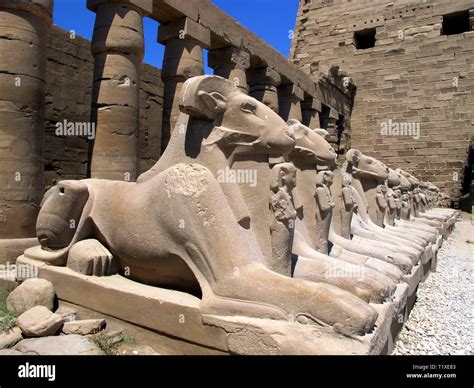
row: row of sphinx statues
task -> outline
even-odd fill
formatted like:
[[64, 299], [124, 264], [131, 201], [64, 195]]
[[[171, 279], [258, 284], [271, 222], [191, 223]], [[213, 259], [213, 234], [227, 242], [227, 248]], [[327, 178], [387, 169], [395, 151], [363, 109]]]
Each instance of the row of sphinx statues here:
[[[344, 163], [338, 167], [334, 150], [326, 140], [327, 132], [323, 129], [311, 129], [295, 120], [285, 121], [267, 106], [237, 89], [232, 82], [217, 76], [198, 76], [185, 81], [180, 98], [181, 113], [166, 150], [156, 165], [133, 182], [93, 179], [61, 181], [45, 194], [37, 223], [37, 236], [41, 245], [26, 250], [24, 257], [64, 267], [88, 276], [123, 274], [136, 282], [199, 295], [201, 313], [223, 316], [239, 316], [291, 321], [300, 324], [330, 327], [344, 335], [363, 335], [374, 330], [378, 314], [374, 306], [392, 300], [395, 291], [435, 259], [443, 239], [452, 229], [456, 219], [456, 211], [444, 207], [447, 199], [435, 185], [419, 180], [408, 172], [390, 168], [381, 162], [354, 149], [347, 152]], [[233, 172], [236, 179], [216, 179], [225, 170]], [[256, 177], [249, 185], [248, 176]]]

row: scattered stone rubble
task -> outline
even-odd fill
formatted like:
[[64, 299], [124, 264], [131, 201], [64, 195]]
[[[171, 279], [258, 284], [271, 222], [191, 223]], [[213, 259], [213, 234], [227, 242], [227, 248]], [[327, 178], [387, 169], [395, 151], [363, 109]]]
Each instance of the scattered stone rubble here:
[[67, 306], [61, 306], [55, 310], [54, 305], [56, 297], [52, 283], [43, 279], [32, 278], [25, 281], [10, 293], [7, 299], [7, 310], [17, 316], [16, 325], [7, 332], [0, 332], [0, 355], [112, 355], [159, 355], [154, 349], [145, 345], [138, 345], [126, 342], [123, 330], [106, 330], [107, 324], [106, 319], [91, 319], [77, 320], [77, 311]]

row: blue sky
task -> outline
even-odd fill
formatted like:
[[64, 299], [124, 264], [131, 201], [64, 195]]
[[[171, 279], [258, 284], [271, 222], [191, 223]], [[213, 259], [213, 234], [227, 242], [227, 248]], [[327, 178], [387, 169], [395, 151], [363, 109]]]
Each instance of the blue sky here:
[[[233, 17], [243, 25], [254, 32], [285, 56], [289, 55], [290, 46], [289, 31], [294, 28], [299, 0], [213, 0], [214, 3]], [[95, 14], [89, 11], [85, 6], [86, 0], [55, 0], [54, 17], [54, 24], [68, 30], [73, 30], [79, 35], [88, 39], [92, 37]], [[145, 38], [145, 62], [161, 68], [164, 46], [156, 42], [157, 22], [147, 18], [144, 22]]]

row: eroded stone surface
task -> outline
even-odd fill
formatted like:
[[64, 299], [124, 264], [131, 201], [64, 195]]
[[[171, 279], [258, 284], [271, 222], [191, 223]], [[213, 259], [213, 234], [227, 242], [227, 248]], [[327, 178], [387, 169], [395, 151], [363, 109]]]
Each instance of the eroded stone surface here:
[[[266, 320], [285, 322], [288, 333], [294, 333], [294, 325], [304, 325], [310, 328], [323, 326], [344, 336], [370, 336], [377, 321], [377, 336], [384, 339], [395, 309], [403, 307], [390, 301], [403, 270], [409, 276], [422, 258], [428, 258], [421, 239], [405, 239], [397, 229], [382, 228], [387, 205], [389, 169], [382, 163], [355, 150], [349, 152], [342, 170], [336, 167], [334, 151], [326, 139], [332, 136], [325, 130], [312, 130], [294, 120], [287, 124], [266, 104], [246, 95], [232, 82], [216, 76], [200, 76], [184, 81], [178, 102], [180, 113], [166, 152], [156, 165], [140, 177], [137, 183], [96, 179], [61, 182], [46, 193], [37, 224], [40, 247], [26, 251], [23, 259], [36, 259], [90, 276], [107, 275], [112, 251], [122, 274], [143, 283], [202, 294], [199, 312], [217, 317], [241, 316], [264, 321], [262, 328], [241, 331], [236, 323], [227, 335], [230, 352], [243, 353], [248, 346], [256, 353], [281, 353], [286, 339], [277, 339]], [[433, 208], [440, 200], [413, 177], [404, 173], [409, 183], [409, 199], [418, 222], [439, 227], [447, 234], [451, 223], [451, 214]], [[283, 87], [290, 95], [290, 110], [299, 105], [304, 93], [296, 86], [287, 84]], [[79, 322], [66, 323], [65, 332], [92, 332], [100, 327]], [[295, 172], [309, 172], [303, 181], [311, 192], [299, 191]], [[332, 231], [333, 213], [340, 214], [338, 230], [345, 230], [345, 238]], [[259, 174], [256, 181], [242, 179], [252, 168]], [[299, 255], [292, 274], [290, 270], [290, 254]], [[73, 230], [65, 227], [72, 218], [76, 226]], [[348, 183], [342, 183], [343, 174], [352, 175]], [[289, 352], [295, 352], [295, 344], [289, 339]], [[331, 247], [338, 249], [338, 257], [332, 256]], [[273, 264], [283, 276], [271, 271]], [[351, 277], [338, 272], [353, 271]], [[168, 59], [175, 59], [170, 50]]]
[[65, 322], [62, 328], [62, 332], [66, 334], [73, 334], [84, 335], [93, 334], [105, 329], [106, 325], [105, 319], [90, 319], [86, 320], [80, 320]]
[[24, 353], [31, 353], [39, 355], [102, 355], [104, 354], [93, 341], [85, 337], [77, 335], [66, 335], [62, 336], [46, 337], [41, 338], [27, 339], [20, 341], [13, 349]]
[[24, 353], [14, 349], [0, 349], [0, 356], [19, 356], [30, 355], [34, 355], [36, 354], [30, 353]]
[[[291, 61], [315, 80], [335, 64], [340, 64], [346, 73], [340, 80], [339, 85], [350, 84], [349, 76], [357, 86], [356, 107], [352, 112], [350, 138], [351, 146], [379, 159], [391, 166], [408, 169], [424, 180], [433, 180], [451, 199], [460, 198], [462, 179], [453, 181], [453, 176], [462, 176], [463, 167], [468, 166], [467, 150], [472, 146], [472, 124], [470, 120], [456, 120], [474, 109], [474, 101], [469, 93], [459, 92], [462, 84], [473, 78], [469, 62], [460, 61], [455, 69], [451, 65], [459, 57], [472, 57], [474, 36], [472, 30], [450, 36], [444, 34], [441, 16], [470, 8], [472, 13], [472, 4], [465, 2], [461, 7], [449, 0], [429, 0], [422, 5], [384, 0], [370, 1], [370, 9], [361, 10], [356, 2], [337, 2], [312, 4], [300, 2], [290, 57]], [[366, 50], [357, 48], [353, 34], [371, 30], [376, 34], [375, 47]], [[414, 51], [423, 57], [423, 66], [418, 68], [412, 57]], [[466, 206], [465, 211], [470, 211], [472, 196], [463, 201]], [[456, 132], [456, 142], [448, 135], [452, 130]], [[452, 87], [451, 92], [443, 87]], [[439, 9], [439, 13], [430, 9]]]
[[18, 316], [28, 310], [35, 306], [43, 306], [49, 310], [53, 309], [55, 294], [54, 288], [51, 282], [43, 279], [33, 278], [24, 281], [23, 283], [10, 293], [7, 299], [6, 304], [8, 310]]
[[40, 337], [53, 335], [57, 333], [63, 324], [63, 320], [61, 316], [52, 312], [43, 306], [35, 306], [19, 316], [17, 320], [18, 325], [25, 337]]
[[15, 327], [10, 330], [11, 331], [5, 332], [0, 332], [0, 349], [2, 349], [9, 348], [13, 346], [23, 338], [22, 335], [21, 329], [19, 327]]
[[[175, 253], [181, 256], [184, 262], [193, 263], [193, 275], [215, 290], [213, 294], [204, 293], [203, 309], [218, 313], [246, 310], [245, 304], [232, 306], [220, 300], [220, 296], [253, 303], [247, 314], [256, 314], [257, 310], [266, 317], [285, 319], [289, 316], [314, 322], [328, 320], [339, 332], [363, 334], [371, 329], [377, 315], [370, 307], [344, 291], [328, 286], [277, 276], [256, 264], [263, 259], [250, 243], [255, 237], [240, 227], [235, 217], [251, 198], [239, 198], [239, 187], [216, 182], [217, 169], [229, 164], [220, 147], [246, 149], [257, 155], [279, 156], [291, 150], [295, 144], [285, 122], [268, 107], [239, 91], [233, 83], [216, 76], [202, 76], [187, 81], [180, 99], [180, 107], [183, 113], [206, 120], [200, 123], [213, 131], [201, 144], [195, 144], [198, 155], [191, 166], [182, 146], [183, 133], [175, 132], [167, 154], [137, 184], [111, 181], [87, 180], [80, 182], [63, 182], [47, 194], [38, 222], [45, 237], [40, 239], [44, 247], [55, 246], [56, 241], [75, 243], [85, 238], [81, 232], [90, 220], [100, 227], [100, 232], [112, 245], [106, 248], [118, 253], [120, 265], [129, 267], [135, 279], [175, 287], [191, 287], [191, 277], [184, 280], [185, 268], [178, 278], [176, 264], [162, 262], [154, 273], [144, 269], [149, 266], [133, 258], [165, 257], [171, 246], [164, 245], [159, 249], [164, 223], [169, 236], [180, 236], [179, 240], [188, 244], [177, 244]], [[84, 193], [89, 193], [89, 198], [82, 207], [83, 211], [75, 236], [69, 236], [56, 228], [52, 236], [43, 219], [50, 211], [69, 220], [67, 208], [82, 208], [70, 205], [86, 197]], [[113, 220], [113, 213], [123, 217], [117, 209], [130, 213], [128, 226], [136, 230], [154, 230], [156, 237], [147, 237], [148, 244], [140, 238], [129, 240], [133, 235], [118, 227], [121, 223]], [[167, 184], [175, 189], [167, 191], [166, 178], [188, 176], [187, 170], [191, 168], [199, 172], [198, 185], [178, 185]], [[159, 209], [160, 217], [156, 217], [143, 202], [162, 203]], [[203, 222], [203, 228], [187, 228], [186, 223], [201, 222], [202, 217], [214, 222]], [[326, 302], [309, 305], [303, 301], [316, 295]], [[55, 198], [61, 194], [63, 206], [59, 209]], [[217, 234], [228, 236], [233, 239], [214, 239]], [[256, 283], [263, 283], [258, 293], [254, 292]], [[175, 223], [175, 219], [184, 221], [185, 226]], [[228, 257], [225, 261], [217, 259], [224, 254]], [[108, 194], [111, 189], [115, 192], [113, 198]], [[266, 232], [252, 230], [256, 235]], [[173, 192], [173, 198], [169, 199], [168, 192]], [[214, 120], [218, 120], [219, 126], [214, 126]], [[173, 206], [179, 200], [180, 207]], [[235, 277], [237, 267], [240, 276]], [[133, 227], [133, 221], [140, 223]], [[193, 127], [186, 130], [197, 131]]]
[[55, 314], [60, 315], [63, 319], [64, 323], [65, 322], [75, 321], [78, 312], [76, 309], [66, 306], [61, 305], [55, 312]]

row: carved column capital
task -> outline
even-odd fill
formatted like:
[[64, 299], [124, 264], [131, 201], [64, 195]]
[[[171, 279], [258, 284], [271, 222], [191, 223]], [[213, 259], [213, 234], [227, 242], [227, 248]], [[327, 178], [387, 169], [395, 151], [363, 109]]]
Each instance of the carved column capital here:
[[230, 46], [224, 48], [213, 50], [209, 52], [209, 67], [216, 69], [227, 64], [231, 64], [232, 66], [246, 71], [250, 66], [250, 54], [247, 52], [239, 49], [235, 47]]
[[248, 73], [248, 81], [251, 86], [251, 90], [256, 89], [262, 86], [276, 87], [280, 86], [281, 82], [281, 78], [280, 74], [273, 69], [269, 67], [250, 69]]
[[240, 88], [244, 93], [248, 93], [247, 73], [246, 73], [250, 66], [250, 54], [247, 52], [230, 46], [220, 49], [209, 51], [208, 62], [209, 67], [213, 68], [215, 74], [228, 79], [234, 82], [238, 88]]
[[262, 68], [250, 69], [247, 73], [250, 86], [250, 95], [268, 106], [277, 113], [279, 112], [278, 87], [281, 83], [281, 78], [280, 74], [270, 67], [264, 67]]
[[320, 122], [321, 102], [314, 97], [310, 96], [304, 99], [301, 103], [302, 117], [302, 123], [307, 126], [313, 129], [316, 128], [320, 128]]
[[297, 85], [293, 84], [284, 84], [286, 85], [281, 85], [278, 89], [279, 102], [280, 110], [279, 112], [283, 119], [287, 120], [292, 119], [303, 121], [303, 119], [301, 107], [301, 103], [304, 99], [304, 90]]
[[42, 19], [44, 21], [50, 26], [52, 22], [52, 15], [54, 3], [54, 0], [20, 0], [10, 1], [2, 0], [0, 3], [0, 8], [24, 11]]
[[192, 40], [199, 44], [203, 48], [209, 48], [211, 45], [211, 31], [198, 23], [187, 17], [182, 18], [166, 24], [161, 24], [158, 29], [157, 41], [162, 44], [166, 45], [168, 41], [175, 39], [186, 40]]

